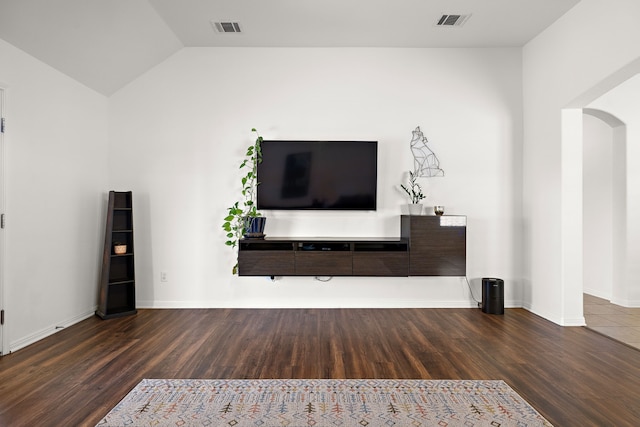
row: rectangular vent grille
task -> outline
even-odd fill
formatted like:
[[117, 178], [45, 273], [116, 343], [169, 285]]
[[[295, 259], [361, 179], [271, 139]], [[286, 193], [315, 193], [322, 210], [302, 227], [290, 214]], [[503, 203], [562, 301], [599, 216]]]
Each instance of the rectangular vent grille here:
[[436, 24], [436, 26], [462, 26], [468, 19], [471, 15], [453, 14], [443, 14], [439, 19]]
[[212, 21], [213, 26], [217, 33], [241, 33], [241, 29], [239, 23], [237, 22], [214, 22]]

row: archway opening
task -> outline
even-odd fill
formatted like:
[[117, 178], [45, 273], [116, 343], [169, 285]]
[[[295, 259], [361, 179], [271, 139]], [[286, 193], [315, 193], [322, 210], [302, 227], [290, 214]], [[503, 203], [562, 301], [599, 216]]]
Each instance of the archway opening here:
[[634, 125], [640, 125], [638, 114], [640, 110], [640, 75], [637, 75], [593, 101], [588, 108], [583, 109], [583, 184], [582, 189], [583, 211], [582, 220], [583, 236], [583, 310], [587, 327], [630, 345], [640, 348], [640, 336], [637, 332], [640, 322], [640, 307], [636, 297], [640, 288], [633, 278], [637, 277], [636, 266], [639, 260], [636, 242], [640, 241], [640, 232], [633, 222], [638, 212], [640, 183], [635, 171], [640, 163], [636, 159], [640, 144], [640, 133], [633, 131]]

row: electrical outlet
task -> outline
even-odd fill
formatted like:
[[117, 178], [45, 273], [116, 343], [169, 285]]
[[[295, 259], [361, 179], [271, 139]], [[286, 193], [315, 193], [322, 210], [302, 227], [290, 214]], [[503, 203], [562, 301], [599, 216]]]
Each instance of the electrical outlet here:
[[160, 275], [160, 281], [163, 282], [167, 282], [167, 273], [165, 272], [161, 272]]

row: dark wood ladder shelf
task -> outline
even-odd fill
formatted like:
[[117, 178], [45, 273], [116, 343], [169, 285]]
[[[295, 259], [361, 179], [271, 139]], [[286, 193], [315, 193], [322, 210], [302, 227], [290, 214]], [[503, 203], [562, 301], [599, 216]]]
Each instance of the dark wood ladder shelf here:
[[[132, 192], [120, 192], [110, 191], [109, 195], [103, 255], [98, 308], [96, 315], [103, 319], [119, 317], [137, 313], [135, 302], [135, 273]], [[127, 246], [126, 252], [122, 254], [115, 254], [114, 247], [115, 241]]]

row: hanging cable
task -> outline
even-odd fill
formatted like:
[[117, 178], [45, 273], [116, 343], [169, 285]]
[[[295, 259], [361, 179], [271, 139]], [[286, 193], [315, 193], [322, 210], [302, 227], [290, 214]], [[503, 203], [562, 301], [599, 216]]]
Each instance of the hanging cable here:
[[470, 283], [467, 277], [468, 276], [464, 276], [469, 289], [470, 294], [473, 300], [479, 305], [481, 304], [481, 301], [477, 300], [474, 295], [470, 285]]

